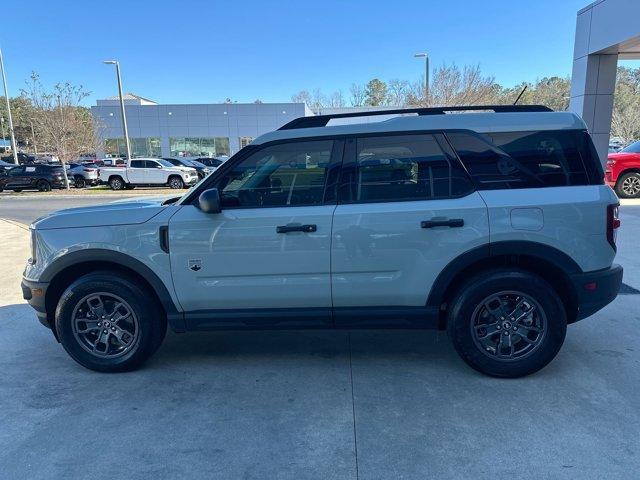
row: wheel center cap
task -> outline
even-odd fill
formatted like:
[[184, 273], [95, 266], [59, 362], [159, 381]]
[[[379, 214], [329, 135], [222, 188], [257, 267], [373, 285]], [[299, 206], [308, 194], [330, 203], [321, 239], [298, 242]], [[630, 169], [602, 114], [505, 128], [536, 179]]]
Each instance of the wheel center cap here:
[[510, 329], [512, 325], [511, 322], [507, 321], [504, 321], [502, 325], [504, 329]]

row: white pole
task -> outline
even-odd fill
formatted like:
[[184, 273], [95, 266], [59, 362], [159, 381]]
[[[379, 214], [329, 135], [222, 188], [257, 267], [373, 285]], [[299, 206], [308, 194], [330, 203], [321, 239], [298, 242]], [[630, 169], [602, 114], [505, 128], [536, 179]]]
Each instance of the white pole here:
[[17, 147], [15, 137], [13, 124], [11, 111], [10, 107], [9, 96], [4, 66], [2, 52], [0, 47], [0, 69], [2, 73], [4, 92], [8, 117], [9, 129], [11, 141], [11, 145], [13, 156], [14, 163], [18, 166]]

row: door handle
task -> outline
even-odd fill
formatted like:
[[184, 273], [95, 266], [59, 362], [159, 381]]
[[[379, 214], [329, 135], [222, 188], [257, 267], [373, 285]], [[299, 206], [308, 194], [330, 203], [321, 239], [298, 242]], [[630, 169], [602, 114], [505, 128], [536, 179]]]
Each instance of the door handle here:
[[456, 228], [464, 226], [464, 219], [445, 219], [443, 220], [430, 220], [421, 222], [421, 228], [448, 227], [452, 228]]
[[317, 225], [313, 224], [288, 224], [283, 226], [277, 226], [276, 230], [278, 234], [279, 233], [300, 232], [304, 232], [308, 233], [317, 231]]

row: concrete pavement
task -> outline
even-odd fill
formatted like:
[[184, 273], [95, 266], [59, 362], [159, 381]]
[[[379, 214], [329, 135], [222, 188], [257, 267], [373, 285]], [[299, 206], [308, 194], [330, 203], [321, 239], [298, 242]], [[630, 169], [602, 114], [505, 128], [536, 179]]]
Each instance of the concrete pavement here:
[[[154, 358], [140, 371], [118, 375], [95, 374], [73, 363], [21, 299], [18, 284], [23, 261], [28, 255], [28, 233], [18, 226], [0, 221], [0, 239], [5, 249], [0, 264], [3, 275], [0, 297], [0, 462], [2, 478], [20, 479], [61, 478], [319, 479], [530, 478], [566, 479], [637, 478], [640, 446], [640, 295], [625, 295], [591, 318], [569, 327], [566, 342], [558, 357], [544, 370], [521, 380], [499, 380], [478, 375], [457, 358], [443, 332], [362, 331], [346, 332], [224, 332], [170, 335]], [[639, 289], [635, 238], [640, 230], [640, 210], [623, 208], [618, 261], [626, 266], [625, 281]]]

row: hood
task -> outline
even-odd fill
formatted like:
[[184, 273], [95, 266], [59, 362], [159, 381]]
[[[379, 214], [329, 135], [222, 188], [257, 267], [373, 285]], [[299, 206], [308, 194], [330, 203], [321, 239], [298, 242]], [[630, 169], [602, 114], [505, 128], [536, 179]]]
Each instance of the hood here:
[[40, 218], [33, 223], [36, 229], [41, 230], [63, 228], [107, 226], [134, 224], [140, 224], [149, 220], [166, 208], [161, 203], [172, 196], [155, 196], [129, 200], [120, 200], [115, 202], [99, 205], [73, 208], [57, 211]]
[[631, 152], [618, 152], [614, 153], [609, 153], [608, 156], [609, 159], [630, 159], [636, 157], [636, 158], [640, 157], [640, 154]]

